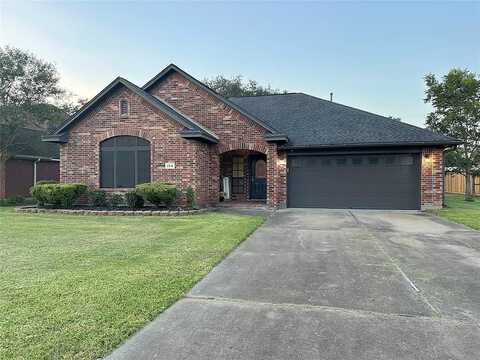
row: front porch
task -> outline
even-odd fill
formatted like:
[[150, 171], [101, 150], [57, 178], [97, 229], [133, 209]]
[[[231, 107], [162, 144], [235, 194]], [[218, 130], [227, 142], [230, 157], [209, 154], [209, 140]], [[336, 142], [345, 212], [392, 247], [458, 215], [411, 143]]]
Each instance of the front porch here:
[[246, 206], [265, 206], [267, 197], [267, 160], [266, 155], [256, 151], [250, 150], [233, 150], [220, 155], [220, 205], [223, 206]]

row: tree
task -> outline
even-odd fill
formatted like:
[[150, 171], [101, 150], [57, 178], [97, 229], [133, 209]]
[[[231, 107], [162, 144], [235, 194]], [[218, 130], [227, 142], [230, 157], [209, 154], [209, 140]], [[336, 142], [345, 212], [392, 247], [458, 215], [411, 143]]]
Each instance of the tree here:
[[242, 75], [238, 75], [229, 79], [219, 74], [217, 77], [210, 79], [205, 79], [204, 83], [216, 92], [226, 98], [232, 97], [249, 96], [255, 96], [277, 94], [287, 93], [286, 90], [273, 89], [270, 85], [264, 86], [259, 85], [255, 80], [244, 81]]
[[[42, 130], [54, 127], [66, 117], [64, 116], [77, 108], [64, 97], [66, 93], [59, 85], [59, 77], [54, 65], [38, 58], [29, 52], [8, 46], [0, 49], [0, 173], [4, 173], [6, 169], [6, 162], [11, 156], [14, 149], [18, 151], [24, 145], [20, 136], [24, 128]], [[0, 187], [4, 187], [4, 177], [0, 175]]]
[[400, 117], [390, 116], [387, 117], [393, 120], [395, 120], [401, 122], [402, 120]]
[[465, 200], [472, 200], [471, 174], [473, 170], [479, 166], [480, 160], [480, 76], [468, 70], [453, 69], [439, 81], [432, 73], [425, 76], [425, 81], [427, 88], [425, 102], [431, 103], [434, 109], [427, 117], [426, 123], [429, 128], [463, 141], [464, 142], [449, 154], [449, 161], [455, 163], [457, 168], [461, 170], [465, 176], [466, 182]]

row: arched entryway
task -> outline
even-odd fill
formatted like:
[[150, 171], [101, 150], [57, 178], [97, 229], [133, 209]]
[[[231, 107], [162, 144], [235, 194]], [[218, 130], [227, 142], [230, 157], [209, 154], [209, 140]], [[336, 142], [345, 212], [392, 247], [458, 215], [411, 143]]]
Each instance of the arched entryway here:
[[267, 198], [267, 158], [265, 154], [257, 151], [244, 149], [226, 151], [220, 155], [220, 187], [222, 195], [221, 198], [225, 201], [252, 201], [265, 203]]

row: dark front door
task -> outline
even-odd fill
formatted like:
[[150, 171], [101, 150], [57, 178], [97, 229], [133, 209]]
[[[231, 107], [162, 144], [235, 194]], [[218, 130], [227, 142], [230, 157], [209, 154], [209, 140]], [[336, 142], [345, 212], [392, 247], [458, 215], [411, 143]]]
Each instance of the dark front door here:
[[367, 209], [420, 209], [420, 159], [418, 154], [367, 154], [365, 155], [310, 156], [289, 156], [288, 185], [288, 207], [352, 208]]
[[265, 156], [257, 156], [250, 156], [250, 199], [255, 199], [262, 200], [266, 199], [267, 177], [267, 173], [266, 160]]

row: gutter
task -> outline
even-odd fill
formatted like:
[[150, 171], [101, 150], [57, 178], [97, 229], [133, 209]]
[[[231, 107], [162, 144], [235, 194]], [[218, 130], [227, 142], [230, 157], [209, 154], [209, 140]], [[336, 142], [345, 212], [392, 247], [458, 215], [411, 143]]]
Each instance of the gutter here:
[[12, 157], [13, 159], [26, 160], [39, 160], [46, 161], [57, 162], [61, 161], [57, 158], [54, 158], [41, 156], [23, 155], [13, 155]]
[[464, 143], [460, 141], [451, 141], [449, 142], [429, 142], [389, 143], [358, 143], [336, 144], [312, 145], [285, 145], [280, 147], [281, 150], [313, 149], [325, 149], [348, 148], [358, 148], [381, 147], [401, 147], [420, 146], [424, 147], [431, 146], [442, 146], [447, 147], [456, 146]]

